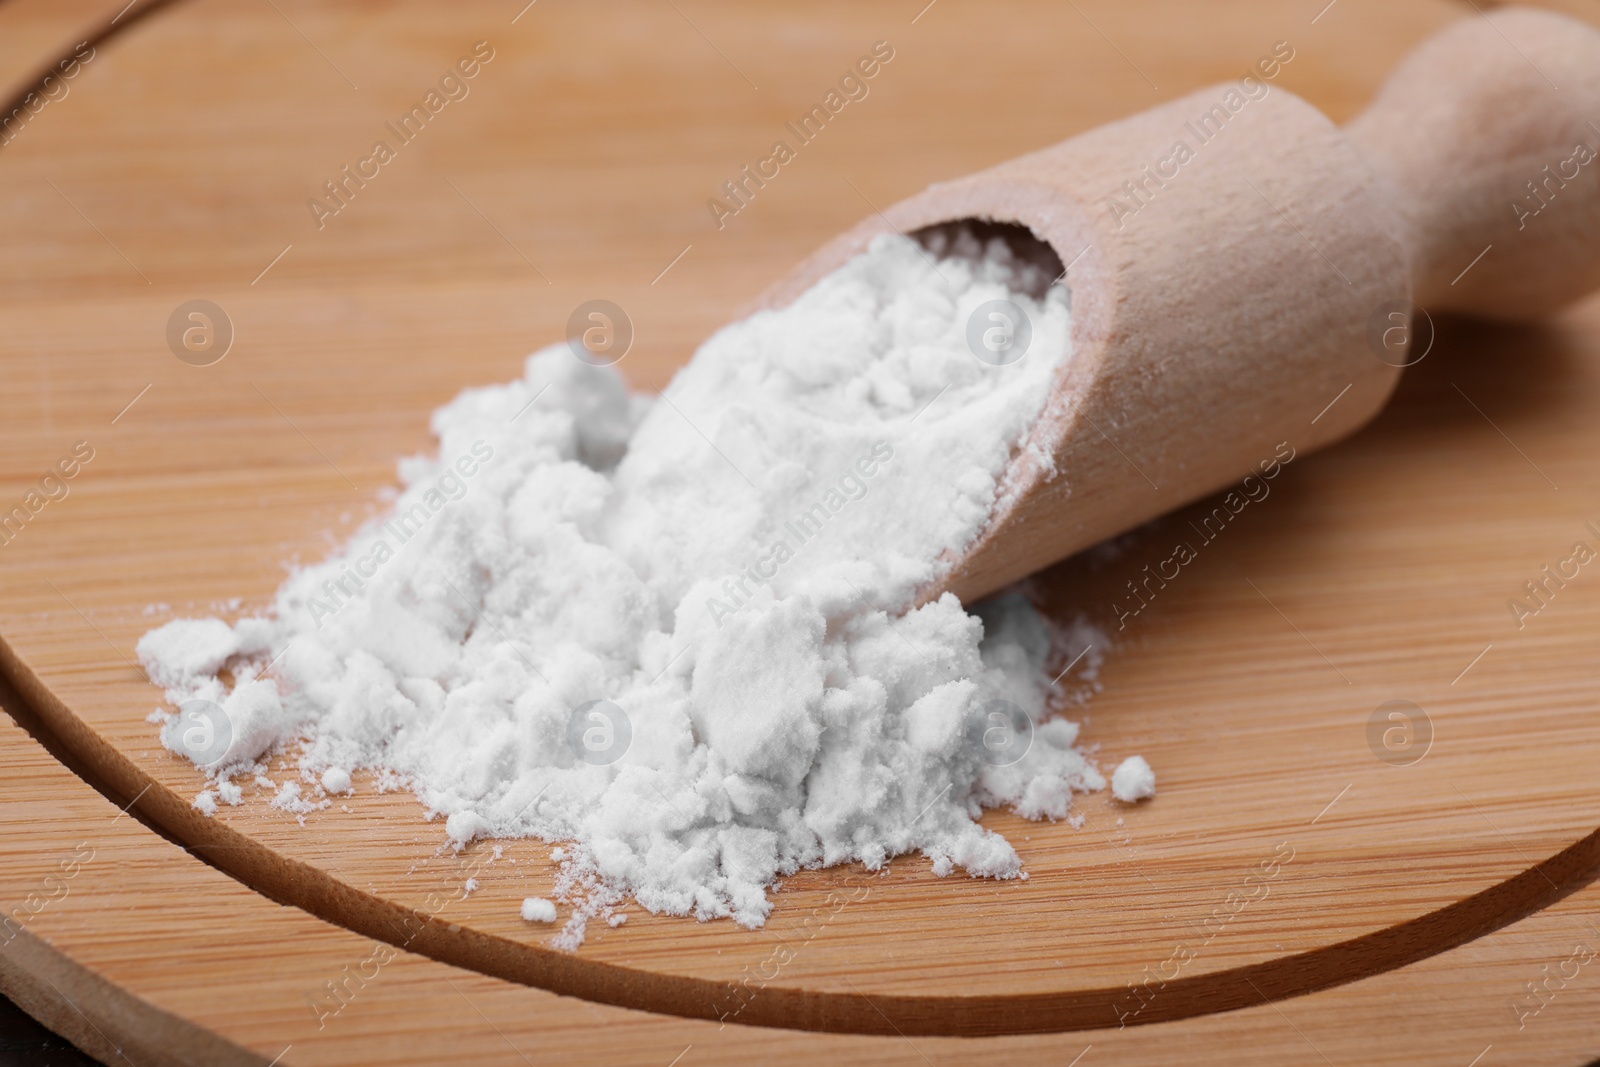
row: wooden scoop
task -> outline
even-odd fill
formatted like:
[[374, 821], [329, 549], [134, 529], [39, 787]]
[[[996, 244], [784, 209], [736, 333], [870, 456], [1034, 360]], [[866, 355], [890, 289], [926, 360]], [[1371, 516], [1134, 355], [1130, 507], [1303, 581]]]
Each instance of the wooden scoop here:
[[1265, 79], [1268, 63], [1240, 82], [1221, 84], [968, 177], [938, 184], [865, 221], [819, 250], [764, 296], [765, 306], [782, 306], [886, 232], [910, 233], [963, 219], [1025, 227], [1059, 256], [1070, 291], [1072, 352], [1041, 415], [1003, 477], [1000, 501], [987, 526], [925, 599], [948, 589], [969, 602], [1070, 554], [1259, 471], [1290, 448], [1300, 455], [1350, 434], [1381, 410], [1405, 365], [1425, 356], [1433, 331], [1412, 306], [1512, 319], [1544, 315], [1595, 289], [1600, 277], [1600, 32], [1569, 18], [1528, 9], [1505, 9], [1453, 25], [1421, 45], [1399, 66], [1367, 111], [1342, 130], [1307, 103]]

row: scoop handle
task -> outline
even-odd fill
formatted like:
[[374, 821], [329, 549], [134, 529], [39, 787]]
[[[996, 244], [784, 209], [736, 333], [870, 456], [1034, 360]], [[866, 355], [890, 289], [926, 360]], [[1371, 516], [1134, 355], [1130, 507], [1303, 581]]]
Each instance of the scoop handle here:
[[1424, 307], [1514, 320], [1546, 315], [1600, 286], [1600, 30], [1563, 15], [1526, 8], [1507, 8], [1459, 22], [1419, 45], [1394, 71], [1367, 110], [1345, 130], [1391, 187], [1406, 227], [1415, 302]]

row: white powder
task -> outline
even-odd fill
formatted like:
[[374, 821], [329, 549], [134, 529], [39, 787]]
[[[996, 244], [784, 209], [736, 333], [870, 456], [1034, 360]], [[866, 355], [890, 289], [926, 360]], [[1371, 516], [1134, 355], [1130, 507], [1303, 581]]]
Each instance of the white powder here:
[[1142, 756], [1136, 755], [1124, 759], [1114, 771], [1112, 781], [1112, 791], [1115, 798], [1121, 801], [1131, 803], [1154, 796], [1156, 792], [1156, 783], [1154, 771]]
[[546, 898], [530, 897], [523, 900], [521, 907], [521, 916], [525, 921], [532, 922], [551, 923], [555, 921], [557, 917], [556, 905]]
[[[906, 238], [884, 238], [783, 310], [759, 313], [714, 335], [657, 401], [628, 393], [620, 376], [557, 347], [530, 356], [523, 380], [467, 391], [433, 415], [440, 457], [406, 459], [394, 512], [363, 529], [335, 556], [288, 579], [268, 618], [175, 621], [145, 636], [138, 655], [182, 712], [165, 725], [163, 741], [224, 777], [277, 746], [294, 746], [302, 770], [337, 794], [354, 768], [378, 771], [379, 790], [404, 785], [446, 819], [446, 838], [458, 850], [480, 836], [531, 836], [565, 844], [557, 896], [579, 905], [558, 943], [576, 946], [590, 917], [614, 918], [626, 893], [651, 911], [763, 923], [773, 882], [799, 869], [925, 853], [937, 871], [1011, 878], [1023, 873], [1013, 846], [975, 821], [984, 808], [1005, 805], [1030, 818], [1067, 818], [1074, 792], [1104, 788], [1104, 778], [1076, 747], [1078, 726], [1048, 715], [1050, 632], [1024, 599], [1015, 593], [968, 612], [951, 595], [912, 611], [915, 596], [979, 531], [996, 504], [1001, 471], [1044, 403], [1068, 345], [1068, 298], [1051, 271], [965, 233], [931, 238], [930, 254]], [[968, 321], [998, 299], [1025, 311], [1032, 337], [1023, 358], [1003, 366], [973, 356]], [[221, 706], [225, 738], [194, 746], [195, 699]], [[1068, 634], [1068, 657], [1104, 639], [1081, 628]], [[275, 802], [291, 811], [311, 807], [286, 785]]]

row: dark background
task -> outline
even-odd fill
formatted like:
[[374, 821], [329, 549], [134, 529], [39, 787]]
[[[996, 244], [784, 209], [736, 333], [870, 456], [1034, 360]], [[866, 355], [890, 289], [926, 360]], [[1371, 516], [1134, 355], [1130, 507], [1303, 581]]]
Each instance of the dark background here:
[[23, 1065], [30, 1067], [99, 1067], [98, 1062], [85, 1056], [69, 1043], [46, 1030], [6, 998], [0, 995], [0, 1067]]

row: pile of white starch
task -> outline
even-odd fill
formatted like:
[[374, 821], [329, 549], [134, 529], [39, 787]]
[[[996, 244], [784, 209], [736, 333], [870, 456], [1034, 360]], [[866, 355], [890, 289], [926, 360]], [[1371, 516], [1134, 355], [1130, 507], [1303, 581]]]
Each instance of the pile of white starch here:
[[[1103, 788], [1105, 779], [1077, 748], [1078, 726], [1047, 715], [1049, 632], [1019, 594], [966, 611], [951, 595], [910, 612], [915, 591], [939, 573], [941, 555], [969, 544], [996, 506], [999, 474], [1046, 400], [1069, 343], [1067, 292], [1000, 241], [961, 231], [920, 244], [884, 237], [785, 309], [759, 313], [714, 335], [658, 399], [629, 394], [620, 376], [558, 347], [530, 356], [521, 381], [466, 391], [432, 416], [440, 455], [403, 461], [399, 502], [327, 561], [294, 573], [265, 617], [173, 621], [142, 638], [139, 657], [182, 714], [164, 716], [163, 741], [212, 772], [196, 806], [209, 813], [243, 795], [234, 777], [260, 775], [265, 754], [294, 751], [305, 783], [288, 782], [274, 803], [305, 812], [348, 790], [358, 768], [413, 789], [459, 849], [476, 837], [535, 837], [565, 844], [560, 896], [576, 907], [557, 944], [580, 944], [586, 922], [632, 896], [648, 910], [762, 924], [775, 881], [802, 868], [858, 861], [876, 869], [898, 853], [924, 852], [940, 874], [1021, 875], [1013, 846], [974, 822], [984, 808], [1006, 804], [1028, 818], [1067, 817], [1074, 792]], [[1025, 310], [1033, 333], [1024, 357], [1004, 367], [976, 359], [966, 337], [974, 309], [1004, 299]], [[195, 728], [204, 701], [224, 709], [220, 731]], [[1096, 638], [1086, 628], [1058, 635], [1073, 656]]]

